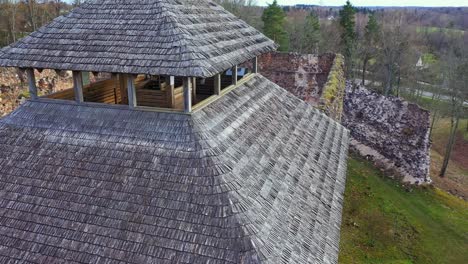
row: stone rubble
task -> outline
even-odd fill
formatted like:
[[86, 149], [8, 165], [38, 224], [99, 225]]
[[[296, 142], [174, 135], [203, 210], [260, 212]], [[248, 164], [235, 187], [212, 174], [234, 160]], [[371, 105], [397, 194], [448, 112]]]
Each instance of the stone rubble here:
[[419, 184], [432, 182], [429, 177], [430, 156], [429, 152], [430, 146], [429, 134], [430, 120], [430, 113], [416, 105], [394, 96], [386, 97], [363, 87], [358, 87], [353, 91], [351, 83], [347, 83], [346, 95], [344, 103], [343, 124], [350, 130], [352, 138], [351, 147], [363, 156], [370, 158], [382, 168], [386, 170], [392, 170], [403, 177], [403, 181]]

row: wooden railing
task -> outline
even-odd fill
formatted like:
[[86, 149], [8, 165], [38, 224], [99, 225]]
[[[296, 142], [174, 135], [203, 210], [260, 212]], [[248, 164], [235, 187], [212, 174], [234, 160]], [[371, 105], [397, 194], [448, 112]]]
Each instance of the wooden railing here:
[[[110, 79], [93, 83], [83, 87], [84, 102], [91, 102], [111, 104], [123, 104], [120, 88], [120, 83], [118, 79]], [[142, 89], [146, 81], [143, 76], [135, 80], [137, 103], [138, 106], [156, 107], [165, 108], [171, 108], [172, 103], [171, 100], [170, 91], [168, 87], [163, 90], [158, 90]], [[46, 98], [68, 100], [74, 100], [75, 96], [73, 87], [65, 90], [50, 94], [45, 96]], [[179, 109], [183, 109], [183, 87], [178, 87], [174, 89], [174, 108]], [[123, 97], [127, 97], [125, 93]]]
[[[83, 87], [83, 93], [84, 101], [88, 102], [92, 102], [114, 104], [119, 104], [121, 101], [121, 97], [120, 93], [118, 80], [110, 79], [93, 83]], [[74, 100], [75, 96], [73, 87], [65, 90], [50, 94], [46, 96], [46, 98], [67, 100]]]

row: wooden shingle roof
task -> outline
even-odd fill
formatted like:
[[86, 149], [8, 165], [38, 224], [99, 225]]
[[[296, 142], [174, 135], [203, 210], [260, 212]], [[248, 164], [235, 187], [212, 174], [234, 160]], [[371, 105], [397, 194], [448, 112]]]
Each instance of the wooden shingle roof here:
[[283, 89], [258, 74], [239, 87], [192, 115], [143, 111], [30, 100], [0, 122], [0, 262], [17, 261], [40, 263], [320, 263], [337, 263], [339, 237], [349, 132], [342, 126]]
[[276, 49], [276, 44], [258, 31], [213, 2], [206, 0], [98, 0], [83, 4], [66, 15], [57, 18], [44, 27], [8, 47], [0, 57], [0, 66], [45, 68], [65, 70], [182, 76], [209, 77], [261, 54]]

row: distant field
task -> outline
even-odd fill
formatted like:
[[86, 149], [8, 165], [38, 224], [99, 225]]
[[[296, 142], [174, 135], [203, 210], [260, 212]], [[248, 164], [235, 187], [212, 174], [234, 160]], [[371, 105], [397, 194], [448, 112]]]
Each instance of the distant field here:
[[464, 30], [448, 28], [441, 28], [443, 29], [436, 27], [417, 27], [416, 30], [417, 33], [426, 33], [424, 32], [431, 33], [435, 33], [440, 31], [441, 30], [446, 33], [459, 34], [464, 34], [465, 31]]
[[407, 188], [393, 180], [386, 178], [368, 162], [359, 158], [351, 157], [348, 163], [348, 172], [341, 235], [339, 263], [345, 264], [352, 263], [398, 263], [402, 264], [411, 263], [418, 264], [443, 263], [460, 264], [465, 263], [468, 258], [468, 209], [468, 203], [439, 189], [431, 187], [417, 187]]

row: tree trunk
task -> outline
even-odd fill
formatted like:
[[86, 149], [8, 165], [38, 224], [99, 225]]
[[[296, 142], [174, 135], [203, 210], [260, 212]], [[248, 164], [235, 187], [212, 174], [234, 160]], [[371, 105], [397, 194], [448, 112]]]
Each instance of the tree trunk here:
[[400, 95], [400, 87], [401, 77], [401, 73], [400, 69], [398, 69], [398, 73], [397, 86], [397, 97], [401, 96]]
[[28, 14], [29, 22], [30, 22], [32, 27], [32, 31], [36, 31], [36, 5], [35, 0], [28, 0]]
[[387, 96], [390, 94], [392, 87], [391, 85], [393, 77], [392, 76], [392, 69], [391, 65], [387, 65], [387, 77], [385, 89], [384, 95]]
[[11, 24], [12, 22], [11, 28], [13, 35], [13, 43], [16, 42], [16, 23], [17, 11], [19, 3], [14, 3], [12, 9]]
[[61, 2], [60, 0], [56, 0], [55, 3], [55, 13], [56, 17], [60, 16], [61, 12]]
[[455, 142], [456, 134], [458, 127], [460, 116], [457, 110], [454, 110], [457, 112], [452, 115], [451, 124], [451, 131], [449, 141], [446, 148], [446, 152], [444, 156], [444, 160], [442, 166], [439, 176], [444, 177], [446, 173], [446, 172], [453, 148], [453, 146]]
[[435, 122], [437, 118], [437, 113], [439, 112], [435, 111], [434, 110], [432, 117], [430, 128], [429, 134], [429, 138], [433, 137], [432, 136], [433, 129], [435, 124]]
[[367, 58], [364, 58], [363, 63], [362, 78], [362, 82], [361, 82], [363, 86], [365, 86], [365, 82], [366, 72], [368, 60]]

